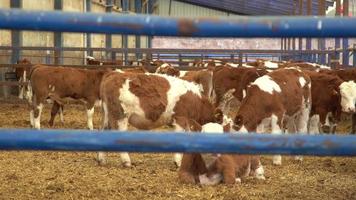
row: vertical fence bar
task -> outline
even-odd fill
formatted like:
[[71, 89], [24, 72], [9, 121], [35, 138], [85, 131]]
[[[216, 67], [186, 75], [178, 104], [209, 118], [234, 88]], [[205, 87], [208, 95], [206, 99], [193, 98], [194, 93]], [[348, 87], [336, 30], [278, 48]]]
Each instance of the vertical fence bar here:
[[[54, 46], [56, 49], [54, 53], [54, 64], [61, 64], [63, 63], [62, 56], [62, 51], [61, 49], [63, 45], [63, 36], [61, 32], [55, 32], [54, 35]], [[55, 0], [54, 3], [54, 9], [57, 10], [62, 10], [63, 8], [63, 4], [62, 0]]]
[[[349, 65], [349, 56], [348, 43], [349, 45], [348, 41], [348, 38], [344, 38], [342, 39], [343, 47], [343, 60], [342, 58], [343, 65], [344, 67], [348, 67]], [[348, 17], [349, 7], [349, 2], [348, 0], [344, 0], [343, 3], [343, 17]]]
[[[308, 16], [312, 15], [312, 0], [307, 0], [307, 12], [306, 12]], [[311, 50], [312, 44], [312, 40], [311, 38], [307, 38], [306, 41], [306, 50]], [[307, 61], [309, 61], [309, 63], [312, 59], [312, 55], [309, 53], [307, 56]]]
[[353, 55], [353, 67], [356, 67], [356, 44], [353, 44], [353, 51], [352, 49]]
[[[91, 33], [86, 33], [86, 46], [87, 48], [91, 48], [92, 47], [91, 40]], [[91, 12], [91, 0], [86, 0], [86, 11], [84, 12]], [[87, 51], [87, 55], [92, 56], [93, 56], [93, 51], [89, 50]]]
[[[335, 53], [334, 60], [332, 62], [334, 67], [339, 67], [340, 57], [340, 52], [339, 54], [338, 50], [340, 47], [340, 38], [335, 38]], [[336, 0], [336, 9], [335, 16], [341, 16], [341, 5], [340, 0]]]
[[[11, 45], [14, 47], [18, 47], [22, 46], [22, 31], [18, 30], [11, 30]], [[20, 49], [16, 49], [12, 51], [11, 59], [11, 63], [15, 63], [20, 59], [20, 55], [21, 53]], [[13, 8], [21, 8], [22, 6], [22, 0], [11, 0], [10, 3], [10, 7]]]
[[[135, 0], [135, 12], [137, 13], [141, 13], [142, 11], [142, 0]], [[137, 48], [141, 48], [141, 36], [137, 35], [136, 37], [135, 35], [135, 47]], [[136, 60], [139, 59], [143, 58], [142, 57], [142, 54], [138, 53], [136, 53]]]
[[[124, 34], [123, 36], [122, 34], [122, 47], [124, 50], [123, 57], [124, 61], [124, 65], [128, 65], [128, 54], [127, 50], [128, 46], [128, 35]], [[122, 0], [122, 9], [124, 12], [128, 12], [129, 10], [129, 1], [127, 0]]]
[[[321, 16], [325, 16], [325, 2], [326, 4], [325, 0], [319, 0], [318, 11], [318, 15]], [[318, 44], [319, 50], [325, 50], [325, 39], [323, 38], [319, 38], [318, 40]], [[319, 56], [318, 63], [321, 64], [325, 65], [326, 59], [326, 54], [322, 53], [320, 53]]]
[[[111, 47], [112, 49], [112, 34], [106, 34], [105, 37], [105, 47], [110, 49]], [[111, 13], [114, 5], [113, 2], [113, 0], [106, 0], [106, 11], [107, 13]], [[107, 51], [106, 54], [106, 58], [111, 58], [109, 59], [114, 60], [116, 59], [115, 56], [116, 58], [115, 52], [109, 51]]]

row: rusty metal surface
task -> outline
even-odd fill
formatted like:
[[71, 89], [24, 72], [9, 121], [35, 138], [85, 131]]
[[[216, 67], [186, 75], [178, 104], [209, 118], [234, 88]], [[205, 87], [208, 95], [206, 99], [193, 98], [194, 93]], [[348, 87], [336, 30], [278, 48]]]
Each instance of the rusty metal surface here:
[[75, 130], [77, 131], [65, 130], [42, 130], [0, 129], [0, 150], [39, 150], [72, 151], [117, 151], [140, 152], [193, 152], [216, 153], [266, 154], [278, 154], [330, 156], [356, 156], [356, 136], [338, 135], [284, 135], [256, 134], [214, 134], [176, 133], [172, 132], [158, 133], [138, 131], [129, 132], [99, 131]]

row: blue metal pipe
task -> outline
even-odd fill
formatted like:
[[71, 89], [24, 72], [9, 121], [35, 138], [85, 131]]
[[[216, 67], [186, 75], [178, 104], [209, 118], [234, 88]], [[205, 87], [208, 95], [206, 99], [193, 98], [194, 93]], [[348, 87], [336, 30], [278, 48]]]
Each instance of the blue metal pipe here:
[[342, 41], [343, 49], [342, 64], [344, 67], [348, 67], [349, 65], [349, 56], [348, 43], [349, 45], [348, 40], [348, 38], [343, 38]]
[[53, 31], [62, 32], [85, 32], [100, 33], [123, 34], [166, 36], [212, 37], [356, 37], [356, 17], [340, 18], [314, 17], [241, 17], [234, 19], [210, 18], [173, 18], [145, 15], [126, 15], [70, 12], [46, 11], [30, 11], [14, 9], [8, 10], [0, 9], [0, 29]]
[[316, 136], [306, 135], [280, 135], [280, 136], [265, 134], [211, 134], [191, 133], [187, 134], [170, 132], [160, 133], [154, 133], [138, 131], [134, 132], [92, 131], [54, 130], [40, 130], [2, 129], [0, 132], [0, 150], [44, 150], [67, 151], [117, 151], [140, 152], [193, 152], [216, 153], [266, 154], [318, 155], [321, 156], [331, 155], [336, 156], [356, 156], [356, 136], [337, 135], [320, 135]]

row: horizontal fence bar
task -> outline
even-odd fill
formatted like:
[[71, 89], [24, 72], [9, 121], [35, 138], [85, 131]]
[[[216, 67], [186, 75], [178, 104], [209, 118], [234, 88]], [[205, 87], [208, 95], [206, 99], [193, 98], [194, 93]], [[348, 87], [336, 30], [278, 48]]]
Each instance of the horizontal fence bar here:
[[252, 154], [279, 154], [302, 155], [313, 155], [324, 156], [328, 155], [337, 156], [356, 156], [356, 136], [324, 135], [313, 136], [309, 135], [279, 135], [279, 136], [267, 134], [225, 134], [179, 133], [170, 132], [160, 133], [138, 131], [132, 132], [97, 131], [51, 130], [36, 130], [2, 129], [0, 132], [0, 150], [38, 150], [71, 151], [117, 151], [140, 152], [190, 152], [213, 153], [229, 153]]
[[36, 47], [24, 46], [20, 47], [10, 46], [0, 46], [0, 50], [25, 50], [23, 51], [32, 50], [40, 50], [44, 51], [48, 50], [52, 51], [56, 51], [60, 50], [65, 51], [107, 51], [119, 53], [177, 53], [181, 53], [188, 54], [186, 53], [207, 54], [205, 53], [214, 54], [228, 54], [249, 53], [282, 53], [286, 54], [299, 53], [323, 53], [328, 54], [326, 53], [342, 52], [342, 49], [336, 50], [291, 50], [269, 49], [176, 49], [154, 48], [101, 48], [93, 47], [95, 48], [85, 47]]
[[352, 17], [309, 17], [271, 17], [267, 16], [259, 17], [250, 17], [242, 16], [235, 18], [176, 18], [145, 15], [109, 14], [87, 13], [71, 12], [49, 11], [29, 11], [17, 9], [0, 9], [0, 29], [25, 30], [36, 30], [45, 31], [68, 32], [103, 33], [120, 34], [144, 35], [153, 36], [176, 36], [199, 37], [303, 37], [356, 37], [356, 18]]

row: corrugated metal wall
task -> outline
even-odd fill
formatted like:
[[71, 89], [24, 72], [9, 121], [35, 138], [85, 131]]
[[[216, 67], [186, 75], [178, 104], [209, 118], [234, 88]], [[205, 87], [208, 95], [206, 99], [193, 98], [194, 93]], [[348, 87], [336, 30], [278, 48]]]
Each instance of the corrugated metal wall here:
[[[54, 36], [53, 32], [23, 31], [22, 32], [22, 46], [36, 46], [47, 47], [45, 46], [53, 47], [54, 43]], [[86, 43], [86, 39], [85, 34], [77, 33], [63, 33], [62, 36], [63, 47], [85, 47]], [[22, 8], [28, 10], [54, 10], [54, 0], [22, 0]], [[63, 0], [63, 11], [80, 12], [85, 12], [85, 4], [86, 0]], [[53, 52], [37, 51], [21, 51], [21, 57], [27, 57], [34, 63], [46, 63], [46, 58], [44, 57], [48, 54], [53, 54]], [[63, 57], [68, 57], [63, 59], [63, 64], [83, 64], [84, 52], [68, 52], [63, 52]], [[91, 34], [91, 43], [92, 47], [96, 47], [105, 48], [106, 45], [105, 34]], [[0, 30], [0, 46], [11, 46], [11, 31]], [[106, 12], [105, 6], [97, 0], [92, 0], [91, 7], [91, 12], [102, 13]], [[122, 35], [113, 35], [112, 40], [112, 48], [122, 48]], [[1, 56], [5, 54], [11, 54], [11, 51], [2, 51], [0, 54], [0, 63], [10, 63], [10, 56]], [[128, 36], [128, 48], [135, 48], [136, 45], [135, 36]], [[0, 0], [0, 8], [10, 8], [10, 0]], [[103, 52], [94, 52], [94, 57], [102, 59], [111, 59], [104, 57], [107, 55]], [[141, 38], [141, 47], [147, 47], [147, 37], [143, 36]], [[130, 0], [130, 10], [135, 11], [134, 0]], [[113, 13], [121, 14], [117, 9], [113, 9]], [[35, 57], [28, 57], [31, 55], [35, 55]]]
[[169, 8], [170, 0], [158, 0], [157, 2], [159, 6], [158, 9], [158, 15], [165, 16], [189, 17], [208, 16], [228, 16], [228, 13], [212, 9], [194, 5], [189, 4], [173, 0], [171, 2], [171, 10], [169, 14]]

